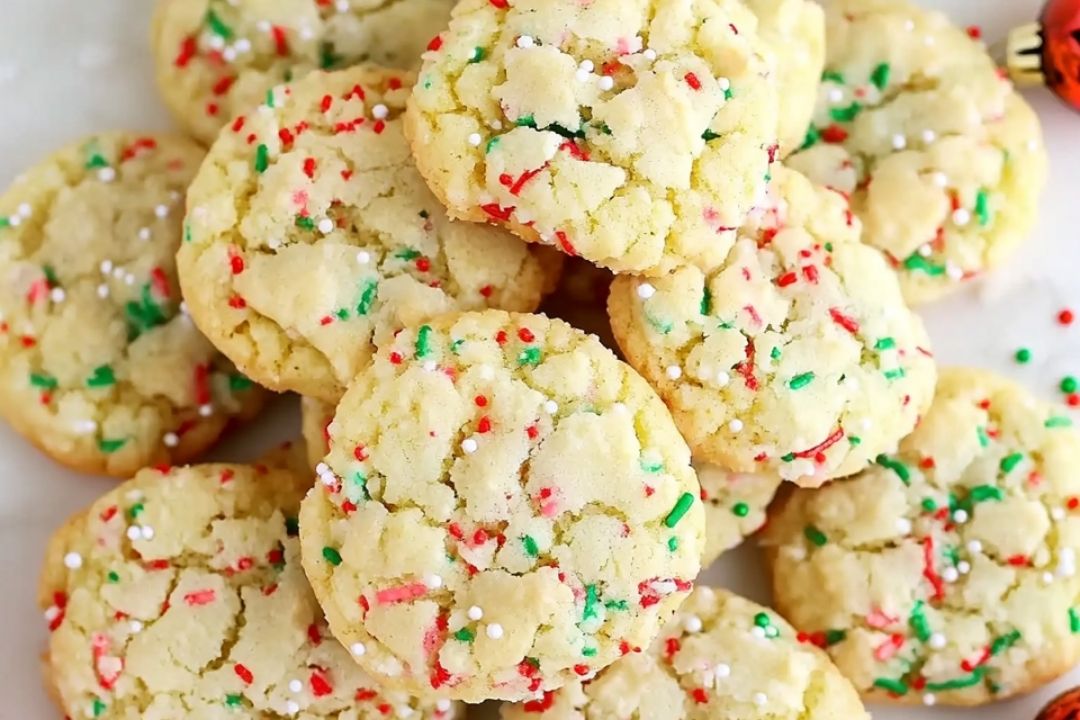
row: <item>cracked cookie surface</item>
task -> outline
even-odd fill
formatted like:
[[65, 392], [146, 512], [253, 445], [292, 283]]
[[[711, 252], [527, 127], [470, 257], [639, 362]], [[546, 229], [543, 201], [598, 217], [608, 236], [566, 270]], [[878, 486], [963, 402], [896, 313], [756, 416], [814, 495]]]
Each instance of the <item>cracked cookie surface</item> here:
[[591, 336], [544, 316], [489, 311], [444, 317], [401, 332], [350, 385], [329, 428], [331, 451], [318, 470], [320, 480], [303, 503], [300, 522], [304, 565], [338, 640], [365, 649], [357, 660], [382, 682], [418, 693], [435, 689], [462, 700], [519, 699], [589, 676], [655, 637], [691, 589], [704, 546], [703, 512], [688, 450], [658, 397], [638, 375]]
[[79, 514], [53, 536], [48, 550], [38, 599], [50, 628], [47, 671], [64, 711], [72, 717], [168, 720], [175, 718], [222, 718], [374, 720], [393, 712], [402, 717], [450, 720], [458, 710], [449, 700], [420, 701], [378, 687], [349, 657], [348, 652], [331, 637], [301, 567], [295, 515], [309, 479], [284, 470], [225, 465], [204, 465], [178, 469], [144, 470]]
[[802, 150], [787, 161], [816, 180], [852, 194], [852, 206], [864, 223], [864, 241], [886, 252], [900, 274], [905, 296], [910, 302], [931, 301], [1003, 262], [1034, 226], [1038, 198], [1046, 179], [1046, 156], [1038, 117], [998, 69], [984, 46], [937, 12], [924, 10], [904, 0], [841, 0], [827, 4], [827, 62], [814, 119]]
[[159, 0], [151, 36], [158, 87], [173, 116], [196, 138], [209, 145], [224, 125], [264, 100], [266, 93], [277, 85], [299, 79], [313, 70], [339, 70], [363, 61], [414, 70], [428, 41], [446, 26], [453, 3], [449, 0], [388, 0], [375, 3], [358, 0]]
[[979, 705], [1035, 689], [1073, 667], [1080, 657], [1080, 579], [1076, 575], [1076, 556], [1080, 541], [1080, 519], [1076, 512], [1080, 486], [1080, 435], [1063, 410], [1037, 400], [1014, 383], [982, 371], [949, 368], [943, 371], [933, 406], [895, 455], [880, 455], [876, 466], [849, 480], [838, 481], [813, 493], [799, 490], [771, 515], [766, 536], [777, 608], [800, 629], [817, 637], [858, 689], [872, 699], [931, 704]]
[[184, 194], [203, 156], [203, 149], [179, 136], [109, 132], [68, 145], [27, 171], [0, 198], [0, 412], [21, 434], [53, 458], [79, 471], [125, 477], [150, 464], [190, 461], [218, 438], [230, 421], [251, 416], [261, 407], [266, 394], [240, 373], [201, 335], [184, 311], [176, 276], [175, 253], [180, 244]]
[[716, 720], [869, 720], [857, 694], [823, 652], [799, 639], [798, 633], [774, 612], [723, 590], [698, 586], [676, 616], [649, 648], [621, 659], [586, 684], [575, 683], [520, 705], [502, 705], [502, 720]]
[[451, 221], [414, 168], [401, 128], [401, 116], [412, 81], [411, 74], [365, 65], [334, 73], [314, 72], [296, 84], [273, 89], [265, 104], [243, 116], [222, 132], [192, 184], [188, 201], [188, 236], [178, 255], [180, 277], [193, 318], [213, 342], [242, 369], [268, 388], [294, 391], [336, 403], [348, 382], [369, 359], [377, 343], [390, 339], [398, 328], [444, 312], [492, 307], [532, 312], [558, 275], [561, 259], [555, 252], [526, 244], [504, 231], [485, 225]]
[[841, 195], [811, 183], [794, 171], [777, 167], [767, 203], [743, 227], [728, 259], [707, 274], [689, 265], [661, 278], [617, 277], [608, 300], [613, 332], [629, 362], [651, 382], [666, 402], [697, 459], [744, 473], [771, 473], [808, 487], [864, 469], [879, 453], [892, 451], [930, 402], [936, 373], [923, 323], [904, 304], [896, 278], [879, 252], [858, 242], [859, 228]]
[[734, 473], [709, 463], [694, 462], [694, 466], [702, 489], [701, 497], [705, 513], [706, 541], [703, 566], [707, 567], [728, 550], [735, 548], [766, 524], [766, 512], [783, 481], [778, 475], [767, 473]]
[[772, 53], [756, 34], [757, 18], [737, 0], [600, 0], [584, 5], [573, 0], [520, 0], [513, 3], [466, 0], [455, 7], [450, 27], [431, 44], [410, 103], [405, 125], [420, 171], [454, 217], [502, 224], [529, 241], [544, 243], [618, 272], [660, 274], [683, 262], [705, 265], [723, 260], [734, 239], [734, 233], [763, 191], [768, 167], [777, 154], [778, 96]]

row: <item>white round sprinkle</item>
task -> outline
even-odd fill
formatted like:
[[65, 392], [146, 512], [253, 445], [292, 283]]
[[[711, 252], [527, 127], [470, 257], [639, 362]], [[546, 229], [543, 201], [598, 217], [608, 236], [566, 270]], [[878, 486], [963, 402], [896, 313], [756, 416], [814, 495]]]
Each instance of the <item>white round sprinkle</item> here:
[[350, 651], [353, 655], [358, 657], [364, 655], [366, 651], [366, 647], [361, 643], [357, 642], [350, 645]]
[[443, 586], [443, 579], [438, 574], [427, 574], [424, 579], [424, 582], [427, 587], [431, 589], [437, 589]]
[[1066, 517], [1066, 513], [1064, 509], [1060, 507], [1053, 507], [1050, 512], [1052, 519], [1056, 521], [1061, 521]]
[[731, 673], [731, 669], [729, 665], [724, 663], [721, 663], [716, 666], [714, 671], [717, 678], [725, 678], [729, 677]]
[[112, 274], [113, 278], [118, 279], [122, 279], [126, 276], [126, 272], [123, 268], [119, 267], [114, 267]]
[[480, 145], [482, 141], [482, 136], [478, 133], [471, 133], [468, 137], [468, 141], [470, 145], [475, 147]]
[[320, 232], [325, 235], [330, 234], [334, 230], [335, 226], [334, 221], [328, 218], [324, 218], [319, 221], [317, 227]]
[[288, 684], [288, 688], [291, 692], [295, 693], [299, 693], [303, 689], [303, 685], [301, 681], [297, 679], [291, 679]]
[[359, 251], [356, 256], [356, 259], [359, 264], [365, 265], [369, 263], [371, 259], [370, 253], [366, 251]]
[[912, 529], [912, 522], [906, 518], [899, 518], [896, 522], [897, 531], [902, 535], [907, 535], [911, 533]]
[[525, 49], [534, 47], [535, 43], [533, 37], [526, 35], [522, 35], [517, 39], [516, 44], [518, 48]]
[[946, 262], [946, 276], [953, 280], [958, 280], [962, 279], [964, 272], [961, 268], [951, 261]]
[[50, 606], [43, 614], [45, 621], [51, 622], [60, 615], [61, 610], [55, 606]]
[[64, 301], [66, 297], [65, 291], [61, 288], [57, 287], [58, 288], [53, 288], [50, 292], [50, 299], [55, 303], [60, 303]]
[[165, 446], [171, 448], [176, 447], [179, 443], [179, 437], [176, 433], [172, 432], [167, 432], [163, 437], [163, 442]]
[[959, 561], [957, 564], [957, 569], [961, 575], [965, 575], [969, 573], [971, 569], [970, 563], [966, 561]]
[[99, 180], [106, 183], [112, 182], [116, 177], [116, 173], [115, 168], [109, 167], [100, 168], [97, 174]]
[[948, 186], [948, 178], [946, 174], [942, 172], [936, 172], [931, 175], [931, 180], [936, 187], [944, 188]]
[[1053, 583], [1054, 577], [1053, 573], [1049, 572], [1044, 572], [1041, 577], [1043, 584], [1049, 585]]
[[112, 272], [113, 268], [113, 263], [109, 260], [103, 260], [99, 266], [101, 273], [106, 275]]
[[838, 104], [842, 102], [844, 98], [844, 94], [842, 89], [838, 87], [833, 87], [828, 90], [827, 95], [828, 100], [833, 104]]
[[547, 414], [551, 415], [555, 414], [558, 410], [558, 405], [555, 401], [551, 400], [547, 400], [542, 407]]
[[83, 563], [83, 558], [78, 552], [69, 552], [64, 557], [63, 561], [65, 566], [69, 569], [79, 569]]
[[475, 452], [478, 448], [478, 444], [476, 440], [470, 437], [462, 441], [461, 446], [462, 450], [467, 454], [471, 454]]
[[965, 545], [968, 551], [973, 554], [978, 554], [982, 552], [983, 548], [981, 541], [977, 540], [971, 540]]
[[964, 524], [968, 519], [968, 513], [962, 509], [958, 509], [952, 513], [952, 517], [953, 521], [958, 524]]
[[964, 208], [957, 208], [952, 214], [952, 220], [955, 225], [963, 227], [970, 223], [971, 217], [970, 212]]
[[932, 255], [933, 251], [932, 247], [928, 244], [924, 244], [918, 247], [918, 251], [919, 255], [923, 257], [929, 257]]
[[142, 227], [138, 232], [138, 238], [142, 241], [147, 241], [151, 239], [151, 230], [147, 227]]
[[499, 639], [503, 637], [504, 629], [499, 623], [491, 623], [486, 628], [486, 635], [491, 639]]
[[579, 69], [583, 70], [587, 73], [592, 73], [595, 68], [593, 61], [587, 59], [582, 61], [579, 65]]
[[924, 705], [928, 706], [932, 706], [936, 704], [936, 696], [931, 693], [925, 693], [922, 698]]
[[684, 622], [684, 627], [687, 632], [694, 633], [700, 632], [703, 628], [703, 624], [700, 618], [694, 614], [686, 618]]
[[759, 706], [764, 706], [767, 702], [767, 697], [764, 693], [758, 692], [753, 695], [753, 699], [755, 704]]
[[108, 297], [110, 293], [108, 285], [102, 284], [97, 287], [97, 294], [100, 298], [104, 298]]
[[906, 138], [902, 135], [897, 134], [893, 136], [892, 141], [892, 147], [896, 150], [902, 150], [906, 148], [907, 144]]
[[742, 431], [744, 427], [744, 423], [738, 419], [734, 419], [729, 422], [728, 427], [731, 433], [738, 433]]
[[927, 144], [933, 143], [937, 138], [937, 134], [931, 129], [926, 129], [921, 132], [920, 136], [923, 142]]
[[140, 530], [138, 526], [133, 525], [128, 527], [126, 531], [126, 535], [129, 540], [133, 541], [141, 539], [141, 534]]
[[481, 608], [475, 605], [470, 607], [467, 611], [467, 616], [470, 620], [477, 621], [483, 618], [483, 612]]
[[646, 48], [643, 53], [644, 57], [650, 61], [654, 61], [657, 57], [656, 51], [650, 48]]
[[723, 91], [727, 91], [731, 89], [731, 84], [729, 79], [725, 77], [721, 77], [717, 79], [718, 87]]
[[131, 633], [135, 634], [139, 633], [143, 630], [144, 626], [142, 622], [138, 620], [132, 620], [129, 624], [129, 629]]
[[758, 626], [754, 626], [751, 631], [753, 636], [758, 639], [765, 639], [766, 635], [764, 628]]
[[727, 372], [723, 371], [718, 371], [716, 378], [716, 382], [719, 387], [726, 387], [730, 382], [730, 376]]
[[668, 378], [672, 380], [678, 380], [682, 375], [682, 370], [679, 366], [675, 365], [671, 365], [666, 368], [665, 373]]
[[243, 54], [250, 52], [252, 47], [250, 41], [246, 38], [240, 38], [234, 43], [234, 47], [237, 52]]
[[954, 567], [948, 567], [943, 570], [942, 574], [942, 578], [948, 583], [954, 583], [958, 580], [959, 576], [958, 570]]
[[28, 203], [24, 202], [19, 204], [17, 211], [18, 215], [24, 218], [29, 218], [32, 213], [32, 206]]
[[150, 540], [154, 538], [155, 533], [152, 527], [148, 526], [141, 526], [140, 531], [142, 538], [146, 540]]
[[23, 219], [16, 214], [8, 217], [8, 224], [12, 227], [17, 227], [21, 225]]
[[299, 713], [300, 709], [299, 705], [296, 701], [290, 700], [286, 702], [286, 710], [287, 714], [292, 715]]
[[929, 639], [929, 644], [931, 648], [940, 650], [946, 646], [946, 639], [944, 635], [940, 633], [933, 633]]
[[614, 86], [614, 79], [609, 76], [601, 76], [598, 82], [599, 88], [603, 91], [607, 91], [611, 90]]
[[339, 13], [343, 13], [348, 12], [351, 8], [349, 0], [337, 0], [335, 4], [335, 8]]
[[97, 424], [95, 420], [86, 419], [77, 421], [74, 424], [75, 431], [81, 434], [89, 434], [95, 432], [97, 428]]
[[165, 204], [160, 204], [155, 207], [155, 216], [161, 220], [169, 216], [170, 210]]
[[655, 287], [649, 283], [644, 282], [637, 286], [637, 294], [642, 299], [648, 299], [654, 296], [656, 291]]
[[387, 106], [381, 103], [375, 105], [372, 109], [372, 114], [374, 118], [379, 119], [384, 119], [388, 116], [389, 112]]
[[452, 704], [450, 700], [445, 698], [442, 698], [436, 701], [436, 709], [441, 712], [447, 712], [451, 708]]

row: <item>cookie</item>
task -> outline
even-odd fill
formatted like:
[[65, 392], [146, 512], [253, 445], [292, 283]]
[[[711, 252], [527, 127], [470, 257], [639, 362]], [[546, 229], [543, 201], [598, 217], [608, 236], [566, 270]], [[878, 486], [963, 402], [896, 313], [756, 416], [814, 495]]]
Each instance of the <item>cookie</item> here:
[[995, 65], [983, 44], [952, 24], [940, 13], [925, 10], [903, 0], [841, 0], [828, 4], [826, 69], [814, 121], [805, 141], [805, 149], [788, 160], [791, 166], [852, 195], [852, 206], [865, 224], [864, 240], [886, 252], [900, 274], [905, 296], [910, 302], [931, 301], [1003, 262], [1034, 226], [1039, 195], [1046, 179], [1046, 157], [1038, 118]]
[[723, 260], [734, 239], [734, 233], [764, 190], [768, 168], [777, 153], [778, 97], [772, 54], [757, 36], [755, 16], [738, 0], [710, 0], [672, 5], [653, 0], [605, 0], [584, 4], [571, 0], [528, 0], [514, 3], [466, 0], [456, 6], [449, 28], [429, 46], [405, 122], [420, 171], [454, 217], [503, 225], [529, 241], [544, 243], [618, 272], [661, 274], [682, 263], [707, 265]]
[[1076, 575], [1076, 557], [1080, 544], [1080, 517], [1076, 512], [1079, 489], [1080, 435], [1063, 410], [1041, 402], [1011, 382], [983, 371], [951, 369], [942, 372], [934, 403], [914, 433], [904, 440], [897, 454], [880, 455], [875, 466], [851, 480], [839, 481], [815, 492], [796, 491], [772, 516], [766, 534], [776, 607], [800, 629], [820, 639], [844, 673], [867, 698], [925, 704], [978, 705], [1031, 691], [1072, 668], [1080, 658], [1080, 579]]
[[598, 337], [604, 346], [618, 353], [618, 347], [613, 338], [606, 310], [607, 299], [613, 277], [611, 272], [578, 258], [569, 258], [565, 264], [559, 285], [547, 298], [541, 308], [545, 315], [563, 320], [575, 327]]
[[905, 307], [895, 275], [878, 251], [858, 243], [859, 230], [842, 197], [789, 170], [778, 167], [767, 204], [743, 227], [728, 259], [708, 273], [687, 265], [662, 278], [617, 277], [608, 302], [613, 332], [629, 362], [652, 383], [668, 405], [697, 459], [743, 473], [770, 473], [808, 487], [861, 470], [880, 453], [893, 450], [931, 400], [936, 371], [922, 321]]
[[628, 652], [651, 641], [690, 591], [704, 546], [703, 512], [688, 450], [659, 399], [646, 383], [593, 337], [544, 316], [490, 311], [447, 316], [402, 331], [350, 385], [330, 426], [330, 453], [318, 469], [320, 480], [301, 506], [303, 563], [335, 636], [345, 645], [363, 649], [358, 661], [385, 684], [418, 694], [435, 690], [465, 701], [522, 699], [593, 674]]
[[255, 469], [268, 468], [287, 470], [299, 476], [312, 476], [312, 466], [308, 462], [308, 456], [306, 443], [299, 441], [286, 441], [276, 446], [259, 457], [254, 465]]
[[265, 386], [337, 402], [347, 383], [370, 358], [376, 344], [388, 340], [401, 327], [444, 312], [492, 307], [524, 311], [534, 311], [559, 268], [561, 258], [555, 252], [526, 245], [506, 232], [483, 225], [450, 221], [415, 169], [401, 130], [401, 115], [413, 78], [405, 73], [365, 65], [334, 73], [314, 72], [296, 84], [272, 90], [265, 104], [238, 118], [214, 145], [189, 191], [188, 236], [178, 255], [181, 283], [193, 317], [210, 339], [242, 369]]
[[419, 701], [379, 687], [350, 659], [348, 652], [331, 638], [301, 568], [295, 516], [308, 480], [291, 472], [225, 465], [205, 465], [179, 469], [145, 470], [105, 496], [58, 531], [49, 543], [38, 600], [50, 629], [46, 664], [64, 710], [70, 717], [123, 718], [236, 717], [374, 720], [394, 711], [396, 716], [440, 720], [456, 717], [458, 709], [448, 699]]
[[740, 545], [744, 540], [766, 524], [766, 511], [783, 481], [778, 475], [766, 473], [734, 473], [712, 464], [695, 462], [694, 466], [699, 479], [706, 522], [706, 542], [702, 566], [709, 566], [724, 553]]
[[316, 467], [329, 452], [329, 425], [333, 419], [336, 408], [335, 404], [326, 403], [315, 398], [301, 397], [301, 417], [302, 431], [308, 463], [311, 468]]
[[230, 421], [251, 416], [261, 408], [265, 395], [216, 351], [186, 315], [176, 279], [175, 252], [180, 243], [184, 194], [204, 152], [190, 141], [175, 136], [109, 132], [67, 146], [24, 173], [0, 199], [0, 413], [20, 433], [53, 458], [77, 471], [127, 477], [146, 465], [189, 461], [215, 442]]
[[744, 0], [758, 18], [760, 35], [775, 54], [780, 95], [779, 137], [781, 156], [786, 156], [803, 144], [815, 109], [825, 58], [825, 17], [821, 6], [810, 0]]
[[587, 684], [575, 683], [522, 704], [501, 706], [502, 720], [627, 720], [631, 718], [680, 720], [870, 720], [855, 691], [822, 651], [805, 642], [784, 620], [770, 610], [723, 590], [698, 586], [677, 615], [650, 647], [616, 662]]
[[453, 4], [451, 0], [391, 0], [379, 3], [343, 0], [158, 0], [151, 37], [158, 88], [174, 118], [194, 137], [206, 144], [212, 143], [223, 126], [265, 100], [266, 93], [279, 84], [298, 80], [314, 70], [342, 69], [366, 61], [393, 67], [415, 69], [427, 44], [446, 25]]

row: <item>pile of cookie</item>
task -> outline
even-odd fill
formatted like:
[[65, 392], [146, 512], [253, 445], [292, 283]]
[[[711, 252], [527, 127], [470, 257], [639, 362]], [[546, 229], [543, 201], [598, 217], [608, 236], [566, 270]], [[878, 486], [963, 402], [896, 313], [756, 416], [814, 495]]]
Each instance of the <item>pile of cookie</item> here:
[[[904, 0], [833, 0], [825, 10], [805, 0], [396, 0], [160, 0], [152, 34], [160, 91], [187, 135], [104, 133], [67, 147], [24, 174], [0, 201], [0, 412], [27, 439], [70, 468], [128, 480], [55, 532], [45, 562], [39, 598], [50, 632], [43, 674], [69, 718], [455, 718], [471, 703], [500, 699], [503, 718], [868, 719], [863, 700], [978, 705], [1034, 689], [1080, 661], [1080, 436], [1067, 415], [1001, 378], [977, 370], [938, 369], [915, 304], [944, 295], [999, 265], [1030, 231], [1047, 166], [1038, 121], [971, 34]], [[303, 440], [250, 465], [193, 464], [229, 426], [256, 421], [269, 390], [303, 395]], [[762, 535], [777, 611], [694, 582], [702, 568], [766, 525]]]

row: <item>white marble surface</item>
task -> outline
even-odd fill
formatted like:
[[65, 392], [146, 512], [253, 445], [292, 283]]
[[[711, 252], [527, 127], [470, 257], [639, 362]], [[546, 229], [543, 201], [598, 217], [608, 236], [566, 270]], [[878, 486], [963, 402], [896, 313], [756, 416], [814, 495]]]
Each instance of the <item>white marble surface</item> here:
[[[153, 0], [0, 0], [0, 183], [5, 185], [23, 168], [62, 143], [91, 132], [116, 128], [157, 129], [170, 125], [153, 87], [146, 35]], [[1045, 125], [1052, 158], [1052, 185], [1044, 197], [1040, 227], [1023, 252], [999, 274], [965, 294], [924, 310], [940, 357], [946, 362], [986, 366], [1012, 374], [1041, 394], [1053, 397], [1057, 380], [1065, 373], [1080, 373], [1080, 322], [1068, 330], [1055, 324], [1056, 311], [1067, 305], [1080, 312], [1080, 208], [1075, 189], [1080, 183], [1080, 118], [1041, 91], [1031, 94]], [[43, 457], [0, 425], [0, 662], [0, 719], [59, 718], [40, 686], [38, 657], [45, 641], [44, 625], [33, 601], [42, 547], [52, 529], [111, 485], [110, 481], [68, 473]], [[1000, 38], [1008, 28], [1035, 17], [1041, 0], [924, 0], [949, 13], [961, 24], [981, 24], [988, 38]], [[873, 708], [875, 720], [922, 718], [929, 720], [1027, 720], [1055, 692], [1069, 685], [1067, 678], [1030, 697], [973, 711]], [[259, 425], [232, 439], [214, 454], [221, 459], [247, 459], [296, 432], [296, 411], [292, 401], [282, 399]], [[724, 558], [704, 579], [729, 586], [760, 600], [766, 600], [754, 550], [747, 548]], [[1012, 362], [1012, 354], [1021, 344], [1034, 350], [1035, 362], [1022, 368]], [[1070, 677], [1080, 684], [1080, 671]]]

